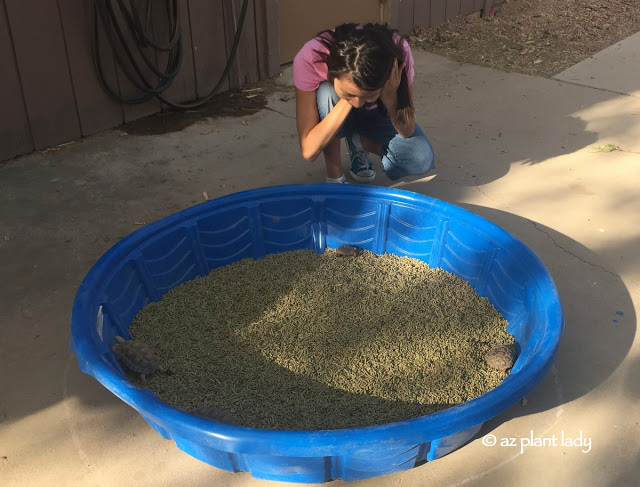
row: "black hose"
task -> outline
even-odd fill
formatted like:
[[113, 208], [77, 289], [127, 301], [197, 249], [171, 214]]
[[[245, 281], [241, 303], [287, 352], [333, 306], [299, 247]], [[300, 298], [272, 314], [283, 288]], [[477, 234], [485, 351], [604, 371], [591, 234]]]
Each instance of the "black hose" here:
[[[140, 90], [153, 95], [159, 94], [168, 88], [172, 79], [168, 76], [165, 76], [157, 70], [153, 69], [155, 75], [160, 78], [157, 87], [154, 88], [146, 79], [135, 59], [134, 55], [127, 43], [123, 33], [117, 21], [116, 14], [110, 2], [106, 2], [107, 10], [114, 29], [117, 35], [119, 43], [124, 50], [128, 63], [123, 62], [119, 55], [115, 42], [110, 35], [109, 38], [112, 48], [116, 54], [116, 58], [120, 66], [131, 83]], [[150, 62], [141, 48], [138, 52], [148, 66], [150, 66]], [[127, 66], [131, 66], [136, 73], [132, 75]]]
[[[178, 51], [179, 55], [176, 63], [171, 65], [171, 70], [166, 72], [161, 72], [155, 67], [155, 63], [150, 60], [143, 49], [149, 45], [145, 34], [143, 30], [138, 30], [139, 20], [134, 21], [131, 14], [124, 5], [121, 0], [116, 0], [119, 6], [125, 20], [129, 26], [130, 30], [135, 37], [139, 55], [153, 74], [162, 79], [168, 79], [170, 84], [172, 80], [177, 74], [181, 65], [182, 53], [181, 47]], [[139, 77], [144, 80], [144, 77], [135, 63], [135, 60], [120, 29], [111, 4], [108, 4], [109, 13], [120, 42], [124, 48], [130, 63], [133, 65]], [[172, 18], [179, 20], [172, 16], [169, 10], [170, 4], [175, 2], [168, 1], [167, 5], [170, 22]], [[178, 30], [176, 38], [176, 46], [180, 41], [181, 37]], [[172, 60], [174, 53], [172, 49], [169, 56]], [[162, 88], [160, 92], [165, 90], [167, 88]], [[167, 69], [170, 68], [168, 63]]]
[[[139, 40], [141, 41], [143, 46], [150, 46], [161, 51], [169, 51], [173, 50], [180, 38], [179, 9], [177, 1], [167, 2], [167, 16], [172, 30], [171, 39], [168, 44], [164, 46], [157, 43], [146, 35], [146, 28], [141, 25], [138, 13], [133, 0], [129, 0], [129, 8], [132, 13], [131, 15], [122, 5], [120, 0], [118, 2], [124, 14], [129, 14], [128, 22], [133, 23], [133, 30], [140, 36]], [[147, 2], [146, 24], [148, 25], [151, 15], [151, 1]]]
[[[165, 0], [166, 12], [171, 38], [167, 45], [160, 44], [147, 35], [147, 30], [151, 16], [151, 4], [153, 0], [147, 0], [145, 27], [141, 22], [139, 13], [131, 0], [128, 9], [122, 0], [116, 0], [117, 6], [128, 30], [129, 37], [134, 40], [137, 55], [137, 59], [141, 59], [157, 79], [152, 83], [148, 81], [141, 69], [123, 31], [118, 22], [117, 15], [111, 0], [92, 0], [92, 21], [94, 62], [100, 83], [109, 96], [124, 104], [137, 104], [146, 102], [155, 97], [165, 105], [176, 110], [184, 110], [198, 108], [212, 99], [218, 92], [229, 72], [236, 54], [248, 6], [248, 0], [243, 0], [241, 11], [233, 42], [225, 68], [214, 88], [205, 97], [184, 103], [172, 102], [163, 97], [162, 93], [169, 88], [179, 71], [183, 60], [183, 46], [180, 25], [178, 0]], [[101, 24], [118, 65], [127, 78], [142, 94], [137, 97], [124, 97], [111, 87], [105, 78], [101, 57], [99, 29]], [[152, 62], [144, 51], [145, 47], [168, 53], [166, 66], [163, 71]]]
[[[99, 81], [105, 91], [114, 99], [125, 104], [138, 104], [146, 102], [153, 98], [154, 94], [145, 94], [139, 97], [133, 98], [126, 98], [118, 94], [109, 84], [105, 79], [100, 52], [100, 47], [98, 29], [98, 15], [102, 18], [106, 34], [113, 48], [112, 38], [110, 34], [110, 24], [104, 20], [106, 16], [106, 6], [101, 2], [102, 5], [97, 5], [96, 1], [92, 1], [93, 9], [92, 21], [93, 27], [93, 47], [94, 61]], [[123, 66], [123, 72], [127, 73]]]

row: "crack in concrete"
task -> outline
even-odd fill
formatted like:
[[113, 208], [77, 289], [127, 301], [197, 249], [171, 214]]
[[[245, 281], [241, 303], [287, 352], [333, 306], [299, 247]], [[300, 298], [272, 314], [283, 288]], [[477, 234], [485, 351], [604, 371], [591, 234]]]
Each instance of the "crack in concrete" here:
[[502, 209], [512, 212], [512, 209], [505, 203], [499, 201], [495, 199], [477, 185], [473, 186], [484, 196], [494, 203], [494, 206], [499, 207], [497, 208], [502, 207]]
[[271, 111], [281, 115], [287, 118], [295, 120], [296, 118], [292, 116], [286, 114], [280, 111], [270, 107], [269, 106], [265, 106], [264, 108]]
[[[502, 204], [496, 200], [487, 193], [481, 189], [479, 185], [473, 183], [473, 175], [462, 166], [458, 166], [461, 172], [470, 180], [471, 184], [475, 189], [479, 191], [479, 193], [487, 198], [491, 201], [497, 206], [501, 206]], [[503, 205], [507, 210], [512, 211], [507, 205]], [[456, 184], [462, 184], [458, 183], [453, 183]]]
[[599, 269], [611, 275], [616, 277], [621, 278], [621, 276], [609, 270], [602, 266], [593, 263], [588, 261], [577, 255], [568, 250], [556, 242], [556, 241], [550, 233], [546, 231], [542, 228], [534, 221], [527, 219], [537, 230], [545, 234], [553, 243], [558, 248], [586, 264]]
[[551, 79], [558, 82], [590, 89], [592, 89], [618, 95], [627, 96], [634, 98], [637, 98], [637, 95], [633, 94], [605, 88], [578, 82], [552, 77]]
[[[484, 191], [477, 185], [474, 185], [474, 186], [480, 193], [481, 194], [489, 199], [494, 203], [498, 205], [501, 204], [498, 202], [494, 199], [488, 194]], [[507, 209], [509, 208], [507, 207], [506, 207]]]

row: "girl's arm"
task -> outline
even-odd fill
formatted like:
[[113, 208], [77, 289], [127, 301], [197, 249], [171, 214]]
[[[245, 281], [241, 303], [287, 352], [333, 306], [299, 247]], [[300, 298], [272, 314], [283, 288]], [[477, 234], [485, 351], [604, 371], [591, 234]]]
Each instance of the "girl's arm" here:
[[[415, 112], [412, 110], [408, 111], [406, 120], [398, 116], [398, 112], [396, 108], [397, 96], [394, 101], [389, 101], [389, 104], [383, 100], [389, 114], [392, 124], [400, 136], [404, 138], [412, 137], [415, 129]], [[409, 86], [409, 96], [411, 101], [411, 105], [413, 105], [412, 86]]]
[[[394, 64], [389, 78], [381, 90], [380, 98], [387, 110], [393, 125], [396, 130], [401, 137], [406, 138], [413, 136], [415, 128], [415, 113], [413, 109], [404, 110], [400, 113], [397, 108], [397, 104], [398, 98], [397, 93], [405, 63], [398, 65], [397, 60], [394, 60]], [[408, 90], [410, 105], [408, 106], [413, 107], [413, 100], [412, 85], [408, 85]]]
[[298, 133], [302, 156], [309, 161], [313, 162], [335, 135], [350, 112], [352, 107], [345, 99], [340, 99], [327, 116], [320, 122], [318, 111], [315, 91], [302, 91], [296, 87], [296, 120]]

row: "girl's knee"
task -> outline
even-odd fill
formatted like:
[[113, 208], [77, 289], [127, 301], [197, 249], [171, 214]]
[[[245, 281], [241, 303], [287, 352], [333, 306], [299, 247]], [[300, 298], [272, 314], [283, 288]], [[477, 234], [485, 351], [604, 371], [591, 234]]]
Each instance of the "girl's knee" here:
[[388, 176], [391, 180], [396, 180], [406, 176], [420, 175], [426, 173], [434, 168], [434, 164], [435, 158], [433, 149], [427, 138], [421, 132], [417, 131], [412, 137], [400, 140], [392, 140], [382, 161]]
[[417, 130], [414, 136], [404, 140], [404, 150], [400, 150], [400, 164], [406, 168], [407, 174], [416, 175], [426, 173], [434, 167], [434, 152], [432, 147], [426, 136]]
[[418, 138], [419, 142], [417, 144], [416, 150], [414, 154], [414, 158], [417, 174], [425, 173], [434, 168], [435, 162], [435, 157], [433, 149], [427, 138], [424, 135]]
[[327, 81], [321, 83], [316, 91], [316, 98], [318, 110], [321, 119], [325, 118], [339, 100], [339, 98], [331, 83]]

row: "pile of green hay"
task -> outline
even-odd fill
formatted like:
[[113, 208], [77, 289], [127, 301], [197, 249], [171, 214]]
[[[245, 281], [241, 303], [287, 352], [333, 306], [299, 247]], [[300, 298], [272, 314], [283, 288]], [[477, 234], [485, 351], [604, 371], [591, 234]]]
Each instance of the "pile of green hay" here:
[[149, 304], [138, 313], [130, 329], [132, 337], [150, 344], [174, 375], [156, 374], [138, 385], [154, 390], [162, 401], [185, 410], [212, 405], [231, 413], [241, 425], [265, 429], [306, 430], [351, 428], [386, 423], [425, 415], [468, 401], [496, 387], [501, 381], [501, 372], [488, 368], [484, 356], [494, 344], [515, 342], [506, 330], [507, 323], [486, 298], [481, 298], [465, 280], [415, 259], [388, 254], [379, 256], [367, 251], [356, 257], [341, 257], [331, 248], [321, 255], [307, 249], [270, 255], [261, 260], [245, 259], [183, 284], [168, 292], [159, 302]]

